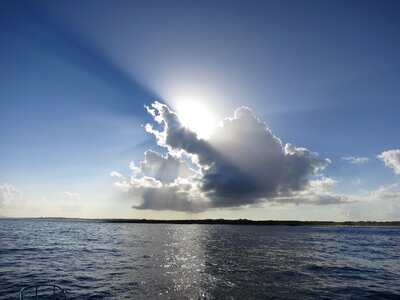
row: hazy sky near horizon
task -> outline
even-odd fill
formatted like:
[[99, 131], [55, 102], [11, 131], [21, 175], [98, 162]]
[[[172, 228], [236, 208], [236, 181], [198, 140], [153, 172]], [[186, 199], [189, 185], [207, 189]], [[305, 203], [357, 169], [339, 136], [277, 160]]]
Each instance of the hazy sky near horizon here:
[[400, 54], [400, 4], [396, 1], [99, 1], [0, 1], [0, 184], [0, 216], [38, 216], [152, 218], [226, 218], [328, 220], [400, 220]]

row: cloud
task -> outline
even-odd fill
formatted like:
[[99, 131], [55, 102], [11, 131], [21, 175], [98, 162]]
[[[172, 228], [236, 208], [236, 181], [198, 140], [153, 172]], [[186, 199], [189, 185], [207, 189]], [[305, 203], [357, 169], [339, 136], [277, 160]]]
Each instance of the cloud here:
[[369, 200], [375, 201], [376, 200], [396, 200], [400, 201], [400, 184], [398, 183], [397, 183], [385, 186], [381, 186], [376, 190], [372, 192], [369, 196]]
[[312, 180], [309, 185], [307, 189], [293, 193], [293, 194], [287, 197], [276, 198], [275, 201], [278, 203], [308, 204], [321, 205], [341, 204], [345, 203], [347, 204], [356, 201], [348, 196], [341, 194], [332, 193], [331, 189], [337, 186], [337, 182], [335, 179], [327, 177], [323, 177], [320, 179]]
[[356, 178], [352, 180], [351, 179], [351, 183], [354, 185], [359, 185], [364, 181], [360, 178]]
[[133, 208], [138, 209], [168, 210], [195, 212], [203, 211], [210, 208], [209, 200], [203, 197], [198, 186], [194, 182], [183, 179], [178, 179], [172, 184], [155, 187], [140, 188], [139, 187], [143, 201], [141, 204], [133, 206]]
[[[137, 167], [133, 165], [131, 179], [116, 183], [121, 189], [141, 198], [142, 202], [134, 207], [140, 209], [166, 209], [190, 211], [203, 210], [218, 207], [235, 207], [254, 204], [264, 201], [274, 201], [279, 198], [288, 197], [308, 188], [310, 184], [309, 178], [322, 170], [330, 163], [330, 159], [322, 159], [314, 152], [288, 144], [283, 144], [280, 139], [273, 134], [268, 125], [257, 118], [248, 107], [237, 108], [233, 118], [223, 119], [208, 140], [198, 138], [195, 132], [183, 126], [177, 114], [164, 104], [155, 102], [147, 109], [162, 130], [155, 129], [154, 125], [146, 124], [146, 130], [154, 135], [158, 145], [166, 149], [167, 153], [165, 156], [153, 151], [147, 151], [143, 162]], [[181, 159], [189, 158], [198, 170], [193, 170]]]
[[23, 195], [21, 191], [17, 189], [13, 186], [7, 183], [3, 183], [5, 184], [0, 185], [0, 206], [2, 207], [6, 207], [17, 206], [23, 197]]
[[75, 202], [79, 200], [80, 200], [80, 198], [79, 194], [73, 192], [65, 191], [66, 192], [61, 192], [60, 195], [62, 199], [62, 200], [70, 202], [69, 201]]
[[391, 150], [385, 151], [378, 155], [377, 154], [377, 158], [381, 159], [385, 164], [385, 166], [392, 168], [397, 175], [400, 175], [400, 149], [396, 149], [398, 150]]
[[113, 172], [110, 172], [110, 176], [113, 177], [121, 178], [125, 177], [121, 174], [115, 171], [111, 171]]
[[83, 203], [79, 194], [75, 192], [65, 191], [60, 193], [60, 201], [55, 202], [57, 203], [53, 203], [62, 213], [66, 213], [71, 214], [69, 213], [74, 213], [81, 210], [83, 206]]
[[163, 183], [170, 183], [174, 182], [176, 178], [180, 177], [183, 178], [190, 177], [196, 174], [194, 170], [189, 167], [187, 163], [169, 154], [165, 156], [153, 151], [149, 150], [145, 152], [145, 160], [140, 163], [140, 173], [145, 176], [152, 177], [159, 181]]
[[400, 216], [400, 183], [395, 183], [390, 185], [381, 186], [375, 190], [367, 192], [363, 195], [355, 196], [348, 196], [353, 201], [349, 201], [347, 205], [342, 205], [340, 209], [344, 217], [349, 220], [378, 220], [382, 221], [399, 220]]
[[343, 157], [340, 159], [349, 162], [351, 164], [352, 164], [360, 166], [368, 162], [369, 160], [369, 158], [365, 157], [357, 157], [350, 156], [346, 157]]

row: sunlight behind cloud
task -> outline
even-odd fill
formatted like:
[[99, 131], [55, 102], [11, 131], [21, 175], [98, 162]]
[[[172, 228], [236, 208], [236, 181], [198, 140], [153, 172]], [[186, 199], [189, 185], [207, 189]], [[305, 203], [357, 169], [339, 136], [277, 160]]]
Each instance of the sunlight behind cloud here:
[[216, 125], [216, 119], [212, 112], [205, 105], [200, 102], [193, 101], [189, 101], [181, 102], [176, 105], [178, 115], [180, 120], [184, 126], [196, 132], [199, 138], [208, 139], [210, 136]]

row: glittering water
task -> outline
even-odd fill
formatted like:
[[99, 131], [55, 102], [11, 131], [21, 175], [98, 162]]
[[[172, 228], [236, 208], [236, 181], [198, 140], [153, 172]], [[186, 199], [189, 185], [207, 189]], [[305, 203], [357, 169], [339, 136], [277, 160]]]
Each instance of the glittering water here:
[[62, 220], [12, 220], [2, 219], [0, 223], [0, 299], [17, 299], [20, 288], [33, 283], [48, 283], [57, 284], [66, 288], [71, 299], [141, 299], [145, 298], [182, 299], [318, 299], [324, 298], [347, 299], [400, 299], [400, 228], [390, 227], [298, 227], [276, 226], [199, 225], [124, 224]]

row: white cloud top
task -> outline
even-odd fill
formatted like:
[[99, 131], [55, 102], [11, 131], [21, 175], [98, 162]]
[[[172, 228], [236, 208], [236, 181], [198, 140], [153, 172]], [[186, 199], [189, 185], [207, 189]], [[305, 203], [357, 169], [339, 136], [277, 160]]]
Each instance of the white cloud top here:
[[382, 152], [380, 155], [377, 155], [377, 158], [381, 159], [385, 164], [388, 167], [392, 168], [397, 175], [400, 175], [400, 149], [396, 149], [398, 150], [390, 150]]

